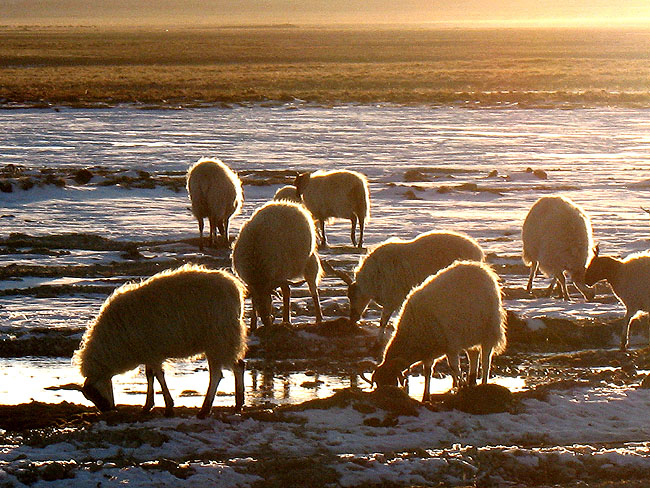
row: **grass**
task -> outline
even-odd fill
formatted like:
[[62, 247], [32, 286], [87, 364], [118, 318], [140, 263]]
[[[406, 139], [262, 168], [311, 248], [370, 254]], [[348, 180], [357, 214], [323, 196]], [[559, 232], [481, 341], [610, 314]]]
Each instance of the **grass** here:
[[170, 106], [182, 105], [301, 100], [321, 104], [390, 102], [408, 104], [439, 104], [477, 102], [488, 105], [516, 102], [524, 106], [555, 104], [597, 105], [602, 104], [650, 106], [650, 31], [579, 30], [462, 30], [302, 28], [187, 29], [168, 32], [161, 30], [116, 30], [93, 28], [48, 29], [0, 27], [0, 100], [5, 104], [43, 104], [86, 105], [136, 103]]

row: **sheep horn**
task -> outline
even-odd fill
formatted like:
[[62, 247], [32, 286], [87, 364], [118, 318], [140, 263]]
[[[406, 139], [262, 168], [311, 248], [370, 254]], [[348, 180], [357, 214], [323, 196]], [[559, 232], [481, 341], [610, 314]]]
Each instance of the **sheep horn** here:
[[372, 386], [374, 385], [374, 382], [370, 379], [367, 377], [365, 373], [359, 373], [359, 377], [363, 379], [365, 381]]
[[321, 264], [326, 273], [331, 276], [336, 276], [343, 280], [348, 286], [354, 282], [354, 280], [351, 275], [342, 270], [335, 269], [329, 262], [321, 258]]

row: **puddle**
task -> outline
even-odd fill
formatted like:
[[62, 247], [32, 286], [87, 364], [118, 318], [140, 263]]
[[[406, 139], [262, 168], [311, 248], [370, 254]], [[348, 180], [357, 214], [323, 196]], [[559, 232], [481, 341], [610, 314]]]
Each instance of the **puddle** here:
[[[47, 403], [58, 403], [65, 401], [78, 404], [91, 405], [79, 391], [46, 389], [70, 383], [79, 383], [83, 380], [75, 366], [66, 358], [28, 358], [0, 359], [0, 404], [13, 405], [35, 401]], [[355, 375], [334, 375], [309, 372], [273, 373], [257, 370], [248, 370], [245, 377], [247, 405], [277, 405], [299, 403], [309, 400], [329, 397], [338, 389], [356, 386], [362, 389], [370, 389], [369, 385]], [[203, 359], [195, 362], [179, 362], [167, 364], [165, 369], [168, 386], [177, 406], [200, 407], [209, 381], [207, 364]], [[113, 378], [115, 400], [117, 404], [141, 405], [145, 402], [146, 382], [142, 369], [136, 369]], [[234, 405], [234, 378], [231, 372], [225, 371], [213, 404], [220, 406]], [[526, 389], [524, 377], [496, 377], [489, 380], [515, 391]], [[431, 382], [431, 393], [444, 393], [452, 387], [451, 376], [433, 378]], [[421, 399], [424, 385], [424, 376], [411, 376], [409, 383], [409, 394], [414, 398]], [[157, 392], [155, 400], [157, 406], [165, 405], [156, 382]]]

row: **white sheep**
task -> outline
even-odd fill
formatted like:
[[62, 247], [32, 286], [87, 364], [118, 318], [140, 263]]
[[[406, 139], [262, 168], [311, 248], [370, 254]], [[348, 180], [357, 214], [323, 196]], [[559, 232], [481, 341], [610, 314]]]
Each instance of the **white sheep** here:
[[482, 368], [482, 384], [488, 383], [492, 354], [502, 352], [506, 345], [506, 315], [502, 305], [501, 291], [497, 276], [489, 266], [483, 263], [467, 261], [458, 261], [426, 280], [409, 294], [400, 312], [395, 333], [385, 350], [383, 361], [375, 370], [372, 381], [378, 385], [393, 385], [404, 379], [403, 372], [416, 362], [423, 362], [426, 382], [422, 401], [428, 401], [431, 371], [434, 363], [443, 356], [447, 356], [455, 386], [461, 384], [459, 353], [466, 350], [470, 357], [470, 368], [469, 383], [474, 384], [478, 375], [478, 357], [480, 352]]
[[86, 332], [74, 359], [80, 366], [81, 373], [86, 379], [81, 392], [103, 412], [115, 408], [111, 378], [144, 363], [147, 375], [147, 399], [142, 411], [148, 412], [153, 406], [153, 376], [160, 382], [165, 402], [165, 415], [173, 416], [173, 400], [165, 382], [162, 365], [166, 359], [188, 357], [204, 353], [208, 361], [210, 377], [209, 386], [198, 417], [203, 418], [209, 414], [218, 385], [222, 377], [222, 368], [231, 368], [235, 376], [235, 409], [240, 410], [244, 404], [243, 359], [246, 349], [246, 330], [243, 321], [243, 299], [245, 290], [243, 284], [227, 272], [207, 269], [201, 266], [185, 265], [178, 269], [163, 271], [142, 282], [122, 285], [104, 302], [98, 315]]
[[459, 260], [484, 261], [485, 255], [479, 244], [469, 236], [453, 232], [440, 232], [432, 231], [418, 236], [410, 240], [390, 239], [380, 244], [364, 257], [363, 256], [355, 270], [355, 278], [339, 270], [334, 270], [323, 260], [323, 265], [343, 279], [348, 285], [348, 296], [350, 304], [350, 321], [355, 324], [360, 318], [371, 300], [382, 306], [382, 312], [380, 322], [381, 338], [393, 312], [398, 309], [412, 288], [418, 285], [429, 276]]
[[273, 198], [274, 201], [280, 201], [285, 200], [297, 203], [302, 203], [302, 200], [300, 196], [297, 192], [297, 188], [292, 185], [285, 185], [277, 190]]
[[203, 237], [204, 219], [208, 217], [210, 228], [210, 245], [215, 245], [217, 228], [223, 239], [228, 243], [229, 219], [240, 210], [243, 200], [241, 182], [237, 175], [227, 166], [219, 160], [200, 159], [197, 163], [191, 166], [187, 174], [187, 188], [191, 202], [191, 209], [198, 222], [200, 234], [199, 247], [203, 250]]
[[[327, 172], [321, 171], [302, 173], [296, 177], [295, 184], [305, 206], [313, 216], [320, 224], [321, 242], [323, 246], [327, 246], [327, 240], [325, 232], [325, 222], [331, 218], [341, 218], [351, 220], [351, 240], [354, 246], [362, 247], [363, 241], [364, 227], [369, 218], [370, 212], [370, 202], [367, 181], [364, 175], [358, 172], [343, 170], [336, 170]], [[358, 220], [359, 226], [359, 241], [356, 240], [356, 226]]]
[[273, 320], [272, 311], [271, 296], [275, 289], [280, 287], [283, 293], [283, 320], [290, 323], [290, 279], [303, 278], [307, 283], [314, 302], [316, 321], [321, 323], [322, 319], [317, 286], [322, 272], [316, 249], [315, 228], [311, 217], [302, 205], [286, 201], [267, 203], [256, 211], [242, 227], [233, 248], [232, 257], [233, 268], [237, 274], [246, 284], [253, 303], [253, 312], [251, 320], [251, 330], [256, 329], [257, 313], [265, 326], [270, 326]]
[[557, 281], [560, 286], [563, 299], [570, 300], [568, 292], [564, 272], [568, 272], [576, 286], [587, 300], [593, 300], [595, 293], [594, 289], [585, 285], [584, 278], [586, 266], [590, 259], [593, 245], [591, 221], [584, 210], [569, 199], [562, 196], [541, 197], [531, 208], [524, 222], [522, 230], [523, 252], [523, 262], [531, 268], [526, 291], [531, 293], [533, 280], [539, 268], [552, 279], [548, 292], [550, 296]]
[[626, 307], [625, 325], [621, 335], [620, 349], [625, 351], [628, 347], [630, 326], [633, 321], [650, 312], [650, 252], [636, 253], [629, 256], [622, 260], [609, 256], [598, 256], [598, 246], [594, 250], [595, 255], [588, 267], [585, 274], [585, 283], [590, 286], [601, 280], [607, 280], [611, 286], [615, 294]]

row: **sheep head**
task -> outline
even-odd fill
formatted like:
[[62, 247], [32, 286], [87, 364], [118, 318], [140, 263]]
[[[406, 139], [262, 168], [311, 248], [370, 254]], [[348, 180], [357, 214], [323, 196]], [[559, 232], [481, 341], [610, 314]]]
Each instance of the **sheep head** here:
[[350, 304], [350, 320], [351, 324], [355, 324], [358, 321], [368, 305], [371, 299], [371, 297], [361, 292], [359, 285], [355, 282], [351, 282], [348, 287], [348, 296]]
[[305, 187], [309, 181], [311, 176], [311, 172], [306, 172], [298, 174], [294, 181], [294, 185], [296, 188], [296, 192], [298, 197], [302, 196], [303, 191]]
[[111, 378], [107, 378], [109, 379], [97, 380], [86, 379], [86, 380], [81, 390], [85, 398], [92, 402], [101, 412], [106, 412], [111, 410], [115, 410], [112, 382]]
[[250, 289], [250, 293], [252, 301], [252, 305], [260, 318], [264, 326], [270, 326], [273, 321], [272, 294], [275, 290], [274, 289], [266, 290]]
[[398, 358], [390, 360], [386, 360], [376, 368], [372, 376], [371, 381], [378, 386], [404, 386], [406, 379], [402, 371], [408, 368], [403, 366], [405, 363]]
[[585, 272], [585, 284], [588, 286], [592, 286], [599, 281], [606, 279], [608, 280], [615, 275], [617, 264], [617, 260], [609, 256], [596, 256], [591, 261]]

